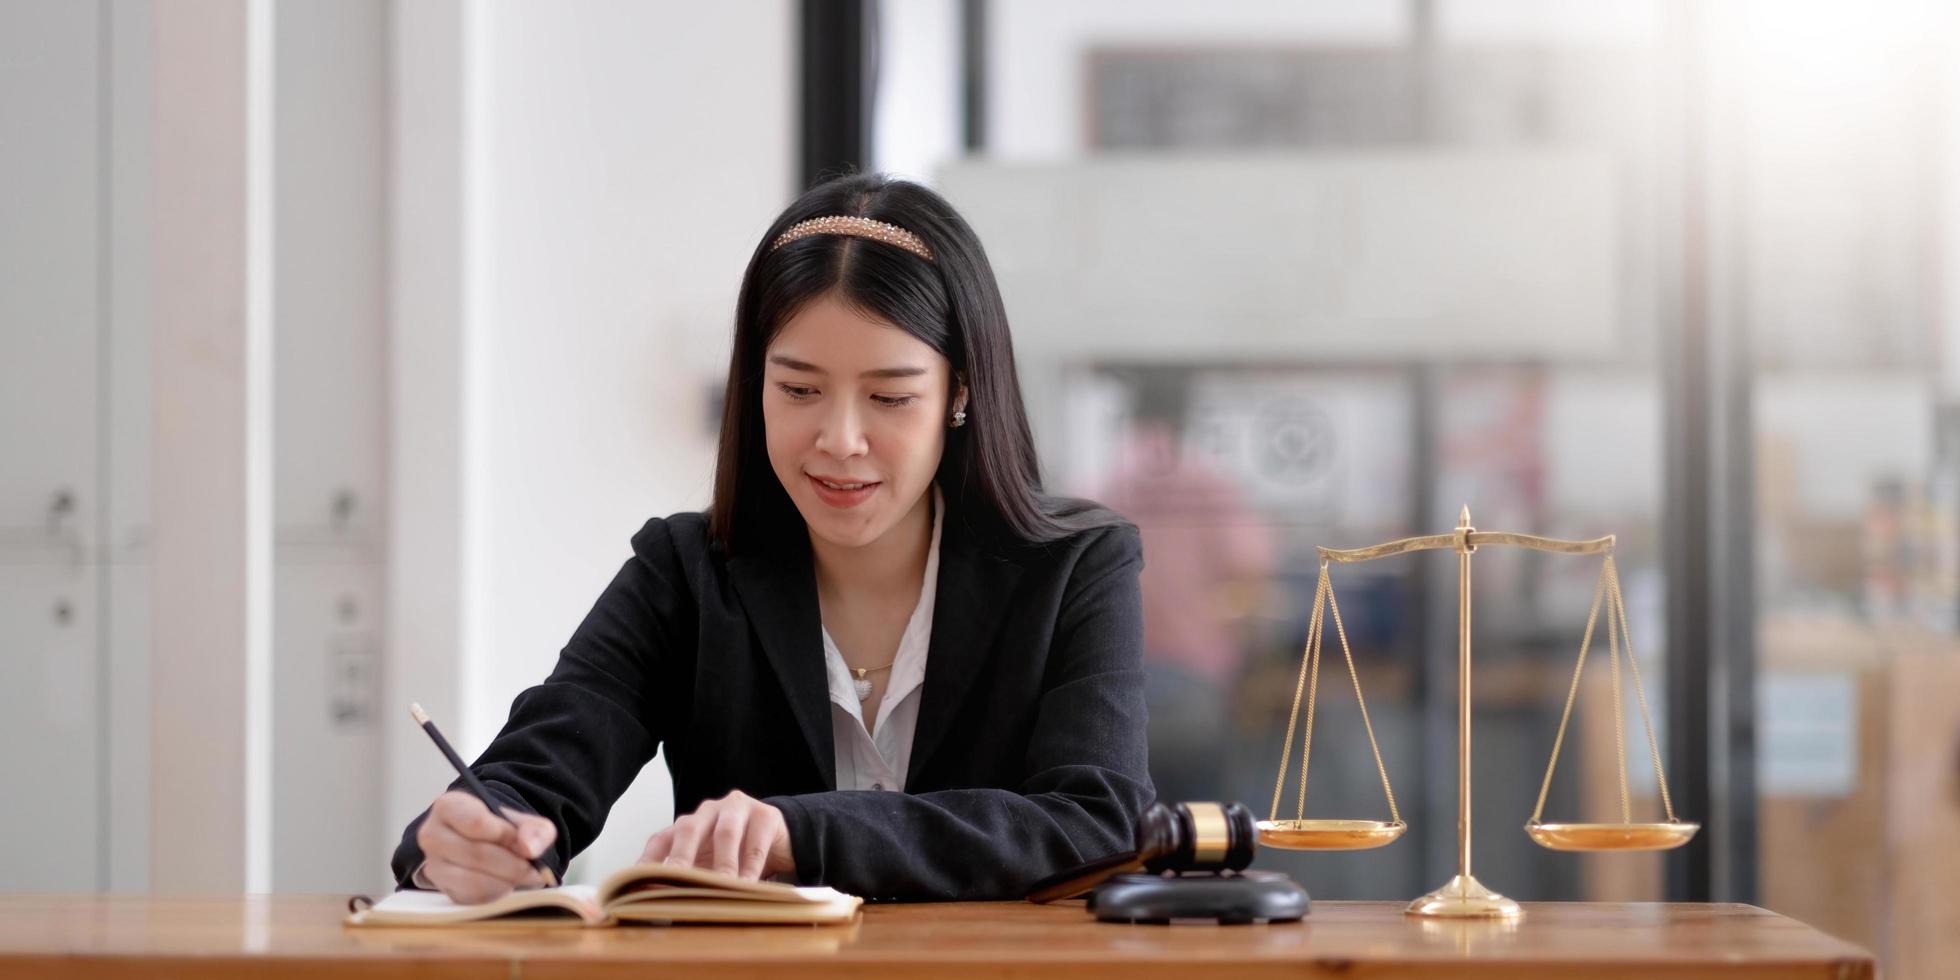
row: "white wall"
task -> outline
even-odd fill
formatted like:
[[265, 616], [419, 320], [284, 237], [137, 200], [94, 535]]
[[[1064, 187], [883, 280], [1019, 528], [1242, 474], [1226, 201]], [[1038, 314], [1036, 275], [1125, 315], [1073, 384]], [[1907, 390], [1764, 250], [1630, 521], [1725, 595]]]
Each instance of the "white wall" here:
[[[1941, 286], [1941, 304], [1938, 309], [1943, 328], [1940, 332], [1941, 376], [1941, 395], [1950, 398], [1960, 395], [1960, 191], [1953, 190], [1950, 183], [1942, 197], [1942, 210], [1939, 222], [1940, 234], [1933, 252], [1942, 258], [1935, 275]], [[1941, 92], [1945, 112], [1940, 129], [1942, 136], [1935, 164], [1946, 175], [1960, 174], [1960, 42], [1948, 41], [1949, 56], [1939, 61], [1943, 68]], [[1940, 35], [1950, 39], [1960, 37], [1960, 7], [1949, 6], [1946, 10], [1946, 23]]]
[[1436, 6], [1438, 39], [1444, 42], [1505, 43], [1551, 42], [1565, 44], [1604, 43], [1608, 44], [1647, 43], [1659, 40], [1663, 27], [1663, 15], [1669, 0], [1441, 0]]
[[962, 54], [961, 5], [955, 0], [906, 0], [881, 3], [878, 12], [874, 111], [871, 123], [871, 165], [880, 171], [929, 184], [939, 165], [963, 153]]
[[[791, 3], [669, 6], [595, 0], [569, 5], [467, 5], [453, 9], [466, 26], [460, 51], [427, 60], [461, 80], [462, 132], [441, 137], [459, 151], [442, 158], [461, 178], [457, 337], [452, 364], [397, 359], [396, 392], [412, 387], [419, 373], [457, 372], [455, 439], [463, 455], [446, 472], [422, 474], [406, 463], [394, 473], [401, 500], [426, 500], [419, 481], [454, 481], [460, 497], [462, 581], [393, 581], [391, 594], [399, 605], [417, 605], [425, 595], [458, 610], [456, 740], [463, 755], [478, 753], [501, 725], [513, 696], [546, 675], [563, 644], [629, 553], [629, 538], [648, 517], [705, 506], [713, 474], [710, 387], [723, 370], [740, 272], [762, 231], [793, 193], [795, 18]], [[663, 766], [629, 792], [588, 863], [600, 869], [635, 856], [646, 835], [669, 820], [671, 798]], [[441, 781], [392, 780], [391, 817], [411, 815], [441, 788]], [[398, 34], [397, 65], [411, 77], [422, 71], [414, 29]], [[398, 342], [413, 346], [438, 324], [397, 316]], [[397, 665], [427, 677], [430, 649], [397, 649]], [[450, 519], [396, 505], [396, 525]], [[416, 136], [399, 128], [404, 167], [415, 166]], [[403, 196], [435, 184], [398, 181]], [[398, 10], [398, 21], [441, 15]]]

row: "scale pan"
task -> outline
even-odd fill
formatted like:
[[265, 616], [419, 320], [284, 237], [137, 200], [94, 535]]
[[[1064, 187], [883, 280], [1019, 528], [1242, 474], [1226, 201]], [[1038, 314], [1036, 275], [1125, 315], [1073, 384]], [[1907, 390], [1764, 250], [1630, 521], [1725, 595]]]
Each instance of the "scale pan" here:
[[1257, 821], [1258, 840], [1262, 846], [1293, 850], [1355, 850], [1379, 847], [1397, 840], [1406, 829], [1405, 823], [1368, 820], [1306, 819], [1306, 820]]
[[1534, 842], [1546, 848], [1563, 851], [1646, 851], [1671, 849], [1687, 843], [1701, 826], [1692, 822], [1658, 822], [1654, 823], [1546, 823], [1528, 824], [1525, 829]]

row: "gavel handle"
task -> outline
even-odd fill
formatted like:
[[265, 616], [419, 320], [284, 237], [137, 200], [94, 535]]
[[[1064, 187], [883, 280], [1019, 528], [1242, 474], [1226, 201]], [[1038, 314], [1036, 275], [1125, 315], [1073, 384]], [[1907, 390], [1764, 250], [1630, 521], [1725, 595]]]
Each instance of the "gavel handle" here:
[[1111, 855], [1047, 877], [1036, 883], [1027, 896], [1028, 901], [1039, 904], [1077, 897], [1089, 891], [1107, 878], [1117, 874], [1141, 871], [1145, 863], [1134, 850]]

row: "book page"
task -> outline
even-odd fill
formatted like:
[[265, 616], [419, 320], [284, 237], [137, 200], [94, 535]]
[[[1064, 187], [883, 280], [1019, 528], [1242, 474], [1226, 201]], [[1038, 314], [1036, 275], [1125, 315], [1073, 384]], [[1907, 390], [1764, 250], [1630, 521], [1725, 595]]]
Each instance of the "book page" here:
[[623, 902], [638, 903], [662, 900], [664, 896], [772, 902], [796, 904], [820, 904], [851, 897], [828, 887], [801, 887], [773, 882], [754, 881], [697, 867], [651, 863], [641, 863], [621, 869], [608, 876], [598, 889], [597, 900], [602, 906], [611, 907]]
[[345, 921], [350, 925], [440, 925], [498, 920], [527, 925], [602, 925], [607, 919], [596, 898], [596, 889], [591, 886], [568, 885], [554, 888], [515, 891], [489, 903], [457, 904], [439, 891], [407, 890], [394, 892], [366, 909], [350, 914]]
[[862, 901], [858, 898], [833, 892], [835, 899], [821, 902], [798, 903], [721, 898], [681, 898], [635, 903], [629, 899], [616, 902], [611, 908], [612, 914], [621, 921], [682, 924], [691, 923], [804, 924], [809, 925], [850, 923], [856, 919]]

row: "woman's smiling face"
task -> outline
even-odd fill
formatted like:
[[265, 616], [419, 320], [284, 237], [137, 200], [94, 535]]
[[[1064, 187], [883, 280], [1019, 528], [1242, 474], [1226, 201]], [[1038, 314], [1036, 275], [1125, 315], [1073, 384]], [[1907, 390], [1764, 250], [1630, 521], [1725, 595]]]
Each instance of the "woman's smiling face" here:
[[762, 400], [768, 454], [774, 471], [814, 535], [836, 546], [857, 547], [877, 541], [914, 507], [929, 488], [942, 456], [949, 418], [950, 366], [944, 357], [903, 330], [827, 294], [807, 304], [785, 323], [765, 352]]

